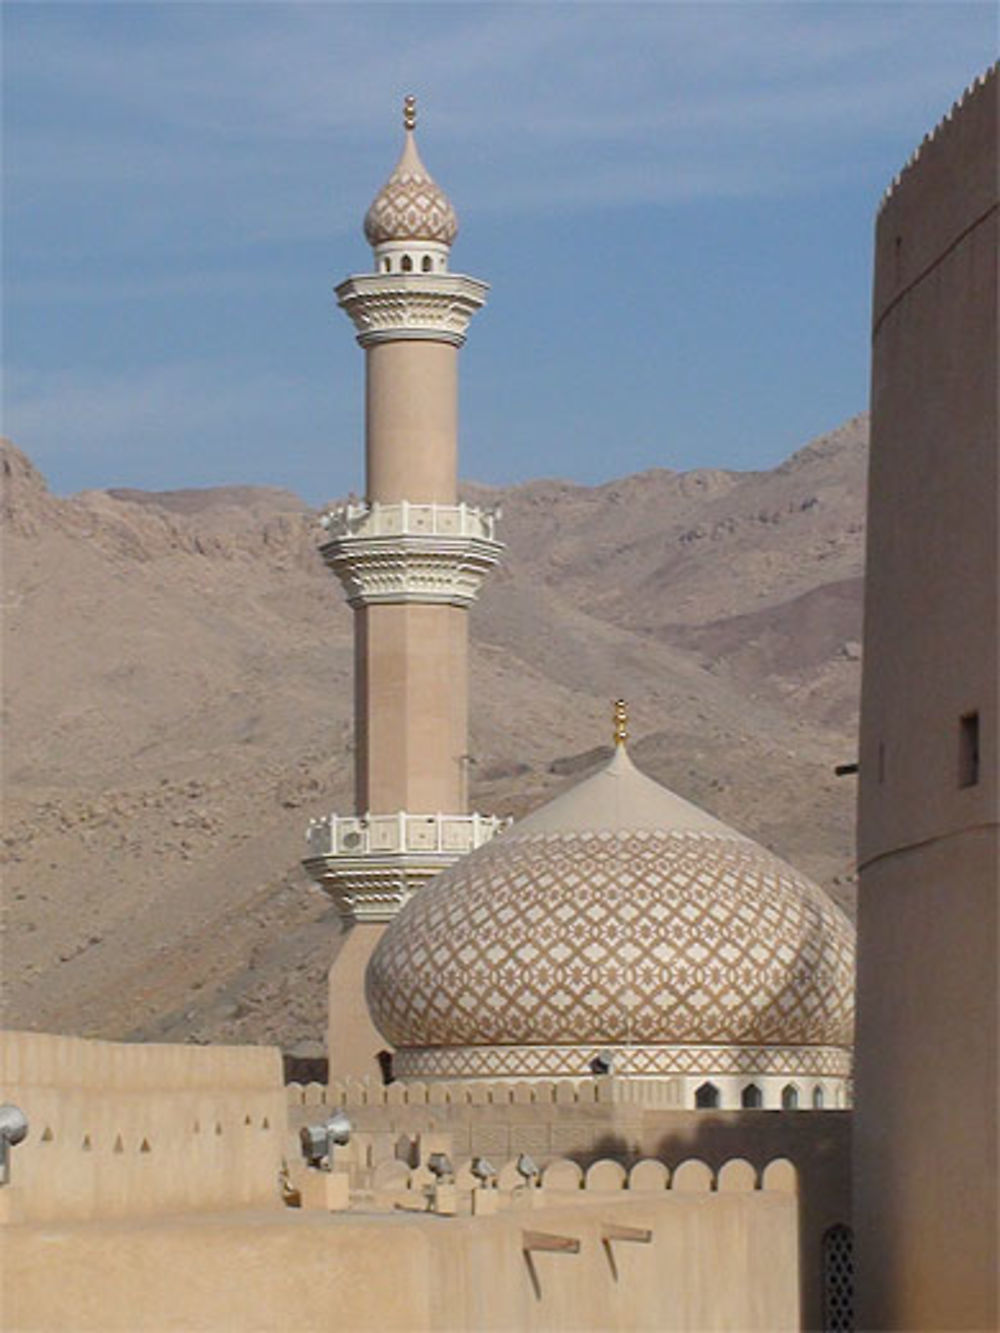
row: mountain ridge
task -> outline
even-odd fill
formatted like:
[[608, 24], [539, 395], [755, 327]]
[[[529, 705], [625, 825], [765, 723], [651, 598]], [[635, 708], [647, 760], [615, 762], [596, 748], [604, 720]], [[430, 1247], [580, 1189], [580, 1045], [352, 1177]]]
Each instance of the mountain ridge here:
[[[173, 492], [93, 491], [58, 499], [25, 455], [3, 447], [5, 659], [4, 848], [7, 858], [4, 1014], [9, 1024], [112, 1037], [183, 1040], [321, 1041], [325, 1027], [325, 970], [341, 938], [331, 904], [298, 867], [308, 817], [351, 807], [351, 615], [319, 557], [317, 516], [292, 492], [239, 485]], [[476, 809], [519, 816], [577, 778], [609, 735], [609, 700], [629, 698], [633, 757], [650, 775], [776, 850], [852, 906], [853, 782], [833, 777], [834, 764], [855, 757], [867, 420], [859, 416], [762, 472], [654, 469], [591, 487], [543, 478], [504, 488], [463, 485], [468, 501], [501, 504], [505, 560], [471, 612], [471, 787]]]

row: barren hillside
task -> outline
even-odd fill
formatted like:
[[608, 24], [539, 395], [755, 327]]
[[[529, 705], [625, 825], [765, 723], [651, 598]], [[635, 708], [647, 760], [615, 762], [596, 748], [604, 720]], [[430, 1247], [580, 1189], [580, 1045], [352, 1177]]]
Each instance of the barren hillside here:
[[[4, 479], [4, 1018], [9, 1024], [93, 1035], [204, 1040], [322, 1041], [325, 1024], [324, 972], [340, 933], [325, 898], [297, 868], [310, 815], [349, 807], [351, 616], [316, 554], [316, 516], [287, 491], [247, 487], [156, 493], [116, 490], [56, 499], [22, 453], [4, 446]], [[652, 775], [781, 852], [850, 906], [854, 782], [833, 777], [833, 765], [855, 755], [867, 421], [858, 417], [767, 473], [653, 471], [594, 488], [541, 480], [503, 491], [469, 486], [469, 498], [502, 505], [507, 557], [473, 613], [473, 799], [480, 810], [518, 815], [585, 771], [609, 736], [609, 699], [623, 694], [631, 703], [634, 758]]]

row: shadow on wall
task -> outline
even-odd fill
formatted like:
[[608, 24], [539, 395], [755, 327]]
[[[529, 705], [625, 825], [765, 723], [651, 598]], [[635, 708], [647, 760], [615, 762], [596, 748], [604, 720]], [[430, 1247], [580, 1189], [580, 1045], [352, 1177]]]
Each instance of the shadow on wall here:
[[[829, 1235], [838, 1227], [840, 1237], [851, 1221], [850, 1153], [851, 1149], [851, 1114], [843, 1111], [702, 1111], [685, 1115], [646, 1113], [641, 1144], [645, 1154], [672, 1167], [695, 1158], [716, 1174], [736, 1158], [745, 1159], [758, 1175], [778, 1156], [793, 1161], [798, 1172], [801, 1308], [803, 1329], [837, 1331], [850, 1329], [849, 1285], [828, 1272], [831, 1260]], [[620, 1136], [611, 1135], [606, 1142], [615, 1156], [624, 1152]], [[843, 1242], [834, 1255], [838, 1269], [843, 1269]]]

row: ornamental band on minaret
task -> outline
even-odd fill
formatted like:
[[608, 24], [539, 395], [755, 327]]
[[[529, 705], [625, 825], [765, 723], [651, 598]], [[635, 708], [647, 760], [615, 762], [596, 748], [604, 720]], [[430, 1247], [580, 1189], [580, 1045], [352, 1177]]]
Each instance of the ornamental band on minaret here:
[[374, 254], [374, 272], [349, 277], [336, 288], [336, 297], [354, 324], [366, 360], [366, 490], [364, 502], [342, 505], [324, 516], [323, 558], [342, 583], [355, 623], [355, 814], [312, 820], [305, 866], [333, 899], [345, 923], [346, 936], [330, 972], [330, 1073], [377, 1074], [376, 1052], [383, 1043], [370, 1023], [362, 996], [363, 969], [385, 926], [421, 884], [495, 834], [502, 821], [467, 812], [468, 732], [468, 610], [486, 573], [499, 559], [495, 512], [459, 503], [457, 492], [458, 355], [472, 316], [485, 302], [487, 284], [448, 270], [449, 250], [459, 228], [453, 206], [422, 163], [415, 143], [416, 99], [404, 102], [405, 146], [396, 167], [368, 210], [363, 227]]

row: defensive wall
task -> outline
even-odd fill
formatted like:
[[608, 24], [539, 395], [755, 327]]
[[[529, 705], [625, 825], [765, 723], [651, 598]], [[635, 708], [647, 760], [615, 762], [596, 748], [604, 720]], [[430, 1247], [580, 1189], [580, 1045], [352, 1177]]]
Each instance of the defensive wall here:
[[431, 1151], [448, 1151], [462, 1179], [472, 1157], [483, 1155], [501, 1169], [524, 1151], [541, 1167], [544, 1186], [548, 1166], [561, 1159], [570, 1159], [578, 1171], [581, 1190], [592, 1167], [613, 1158], [623, 1183], [640, 1163], [644, 1172], [658, 1170], [661, 1189], [667, 1189], [681, 1165], [695, 1158], [709, 1174], [708, 1190], [718, 1190], [720, 1173], [730, 1159], [743, 1159], [760, 1182], [769, 1161], [790, 1158], [798, 1174], [801, 1300], [805, 1327], [821, 1327], [827, 1286], [827, 1237], [851, 1218], [850, 1143], [852, 1114], [845, 1111], [685, 1111], [673, 1107], [669, 1086], [607, 1076], [578, 1081], [395, 1082], [387, 1086], [351, 1080], [288, 1085], [290, 1128], [319, 1123], [336, 1108], [344, 1110], [355, 1128], [352, 1142], [383, 1187], [394, 1181], [424, 1184], [423, 1165]]
[[703, 1162], [677, 1169], [667, 1189], [659, 1162], [634, 1167], [625, 1188], [619, 1163], [591, 1167], [584, 1189], [576, 1189], [576, 1164], [560, 1163], [542, 1189], [511, 1190], [507, 1209], [489, 1217], [446, 1217], [412, 1211], [331, 1213], [324, 1210], [190, 1215], [180, 1219], [151, 1219], [139, 1227], [112, 1220], [5, 1227], [0, 1237], [6, 1248], [6, 1326], [23, 1330], [212, 1330], [374, 1330], [705, 1330], [788, 1331], [799, 1328], [795, 1172], [788, 1162], [775, 1162], [759, 1176], [747, 1163], [732, 1162], [715, 1176]]
[[996, 67], [975, 83], [924, 141], [885, 196], [877, 223], [875, 247], [871, 424], [859, 798], [859, 934], [854, 1159], [861, 1326], [906, 1330], [992, 1328], [1000, 1324], [997, 1194], [1000, 1049], [998, 774], [998, 643], [1000, 639], [1000, 467], [998, 463], [998, 76]]
[[286, 1096], [282, 1087], [280, 1053], [276, 1048], [122, 1044], [27, 1032], [0, 1033], [0, 1101], [17, 1104], [29, 1119], [28, 1137], [11, 1151], [11, 1183], [0, 1190], [0, 1204], [13, 1222], [84, 1219], [255, 1206], [281, 1207], [276, 1183], [287, 1144]]
[[[318, 1085], [282, 1088], [280, 1056], [275, 1049], [128, 1045], [30, 1033], [7, 1033], [0, 1038], [0, 1097], [21, 1106], [30, 1120], [29, 1137], [11, 1150], [11, 1183], [0, 1187], [0, 1285], [3, 1327], [44, 1330], [328, 1328], [332, 1310], [351, 1329], [690, 1329], [793, 1329], [811, 1308], [798, 1258], [809, 1179], [779, 1153], [764, 1154], [771, 1125], [847, 1124], [842, 1113], [681, 1113], [660, 1111], [661, 1090], [611, 1079], [568, 1085], [351, 1085], [333, 1089], [357, 1127], [326, 1175], [301, 1163], [295, 1123], [322, 1120], [333, 1107], [328, 1091]], [[473, 1144], [477, 1115], [486, 1127], [507, 1124], [510, 1144], [533, 1123], [590, 1125], [592, 1147], [580, 1158], [540, 1152], [540, 1174], [527, 1180], [513, 1152], [498, 1154], [496, 1178], [484, 1186], [455, 1142]], [[448, 1151], [456, 1166], [451, 1215], [437, 1206], [430, 1152]], [[729, 1121], [759, 1126], [750, 1155], [735, 1155]], [[345, 1186], [336, 1212], [324, 1188], [338, 1177]], [[632, 1118], [627, 1132], [608, 1120], [615, 1108]]]

